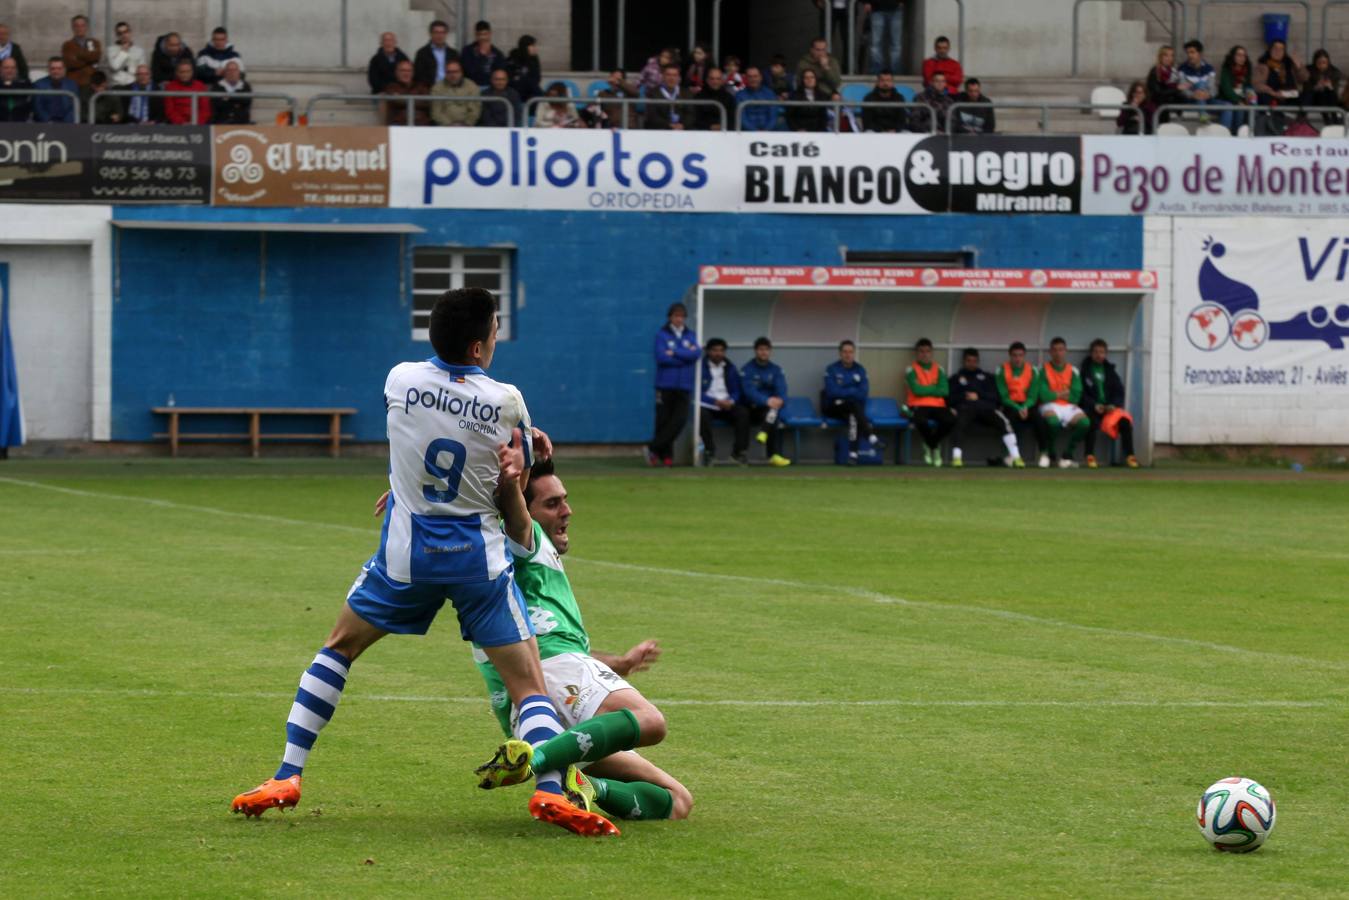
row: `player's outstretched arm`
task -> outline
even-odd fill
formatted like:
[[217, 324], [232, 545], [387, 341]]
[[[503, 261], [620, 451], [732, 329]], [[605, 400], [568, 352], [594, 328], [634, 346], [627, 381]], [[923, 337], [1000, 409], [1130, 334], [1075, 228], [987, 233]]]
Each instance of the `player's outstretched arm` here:
[[660, 657], [662, 651], [657, 640], [646, 640], [636, 645], [621, 656], [592, 650], [591, 655], [611, 668], [616, 673], [623, 677], [650, 669]]
[[498, 493], [498, 503], [507, 536], [518, 545], [528, 550], [533, 550], [533, 525], [523, 494], [523, 477], [527, 474], [523, 462], [523, 455], [512, 439], [510, 444], [503, 443], [498, 446], [498, 458], [500, 466]]

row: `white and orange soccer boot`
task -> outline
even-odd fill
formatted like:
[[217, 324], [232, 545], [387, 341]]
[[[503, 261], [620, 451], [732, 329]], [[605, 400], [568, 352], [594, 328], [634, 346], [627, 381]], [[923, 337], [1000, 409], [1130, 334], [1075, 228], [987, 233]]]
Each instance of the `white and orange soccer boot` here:
[[232, 813], [245, 813], [246, 818], [259, 817], [268, 809], [275, 808], [285, 809], [297, 806], [301, 795], [301, 776], [293, 775], [283, 780], [269, 779], [257, 787], [236, 796], [232, 803]]
[[564, 795], [542, 791], [535, 791], [529, 802], [529, 810], [532, 818], [559, 826], [575, 834], [587, 837], [617, 836], [621, 832], [613, 823], [599, 813], [586, 810], [572, 803]]

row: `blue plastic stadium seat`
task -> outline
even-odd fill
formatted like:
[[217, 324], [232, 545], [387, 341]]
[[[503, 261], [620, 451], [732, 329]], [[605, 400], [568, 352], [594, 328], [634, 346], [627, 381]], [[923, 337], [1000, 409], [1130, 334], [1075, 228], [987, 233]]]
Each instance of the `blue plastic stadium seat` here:
[[568, 97], [577, 98], [585, 96], [581, 92], [577, 83], [569, 79], [555, 79], [552, 81], [559, 81], [566, 86]]
[[[843, 85], [841, 92], [842, 99], [851, 103], [859, 103], [863, 101], [868, 93], [872, 90], [872, 86], [860, 83], [848, 83]], [[860, 108], [854, 111], [861, 112]]]
[[902, 414], [897, 400], [889, 397], [870, 397], [867, 402], [866, 413], [876, 430], [895, 430], [897, 438], [900, 432], [903, 432], [903, 442], [896, 441], [896, 464], [903, 464], [909, 457], [911, 437], [910, 421]]
[[914, 88], [904, 85], [895, 85], [896, 92], [903, 97], [904, 102], [912, 102], [916, 94]]
[[597, 97], [599, 93], [608, 87], [608, 82], [604, 80], [596, 80], [589, 83], [586, 90], [586, 96], [590, 98]]
[[818, 428], [823, 424], [823, 420], [816, 414], [812, 401], [808, 397], [798, 396], [796, 397], [788, 397], [781, 413], [781, 417], [785, 425], [791, 428], [814, 427]]

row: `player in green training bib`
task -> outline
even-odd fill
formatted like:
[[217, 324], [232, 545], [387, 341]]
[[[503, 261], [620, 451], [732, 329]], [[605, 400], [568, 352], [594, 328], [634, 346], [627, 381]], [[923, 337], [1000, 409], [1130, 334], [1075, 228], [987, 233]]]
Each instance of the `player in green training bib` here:
[[[661, 653], [656, 641], [644, 641], [620, 656], [591, 650], [589, 637], [561, 559], [569, 547], [568, 529], [571, 513], [567, 494], [550, 461], [533, 465], [524, 492], [503, 476], [500, 503], [515, 567], [515, 578], [524, 596], [537, 637], [547, 691], [568, 729], [562, 740], [548, 742], [533, 750], [531, 759], [520, 765], [521, 741], [507, 741], [494, 760], [479, 769], [483, 787], [497, 787], [523, 780], [528, 771], [573, 764], [586, 767], [582, 782], [589, 780], [597, 805], [612, 816], [630, 819], [687, 818], [693, 797], [680, 782], [629, 748], [607, 753], [608, 747], [650, 746], [666, 735], [665, 717], [623, 677], [649, 668]], [[494, 713], [508, 738], [513, 734], [513, 709], [501, 677], [476, 646], [473, 655], [488, 688]], [[638, 737], [629, 744], [624, 733], [634, 726]]]

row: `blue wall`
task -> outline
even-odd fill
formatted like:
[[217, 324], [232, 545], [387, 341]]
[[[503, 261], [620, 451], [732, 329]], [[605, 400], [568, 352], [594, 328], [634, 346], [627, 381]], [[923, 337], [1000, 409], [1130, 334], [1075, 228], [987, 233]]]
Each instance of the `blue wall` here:
[[133, 207], [116, 209], [116, 219], [413, 223], [427, 232], [408, 236], [401, 259], [398, 236], [267, 233], [265, 295], [260, 298], [260, 233], [122, 229], [118, 243], [120, 288], [115, 294], [113, 329], [113, 439], [143, 440], [163, 426], [147, 411], [173, 394], [178, 405], [340, 405], [360, 408], [351, 426], [359, 440], [383, 440], [382, 387], [388, 368], [400, 361], [431, 356], [430, 344], [411, 341], [411, 279], [400, 297], [400, 266], [409, 267], [410, 249], [415, 244], [515, 245], [515, 281], [525, 289], [525, 305], [515, 311], [513, 341], [500, 343], [492, 374], [521, 387], [537, 423], [563, 442], [639, 442], [650, 436], [651, 338], [667, 307], [696, 282], [699, 264], [838, 265], [840, 244], [852, 250], [974, 250], [979, 266], [1102, 268], [1139, 268], [1142, 260], [1142, 218], [1027, 216], [843, 216], [400, 210], [221, 210], [196, 207]]

